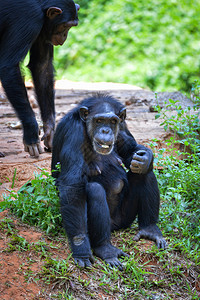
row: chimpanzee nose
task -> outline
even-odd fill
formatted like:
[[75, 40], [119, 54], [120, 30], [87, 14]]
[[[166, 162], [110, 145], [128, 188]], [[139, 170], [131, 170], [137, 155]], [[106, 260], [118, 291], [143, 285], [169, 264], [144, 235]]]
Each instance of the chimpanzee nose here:
[[103, 134], [108, 134], [110, 131], [110, 129], [108, 128], [103, 128], [102, 131]]

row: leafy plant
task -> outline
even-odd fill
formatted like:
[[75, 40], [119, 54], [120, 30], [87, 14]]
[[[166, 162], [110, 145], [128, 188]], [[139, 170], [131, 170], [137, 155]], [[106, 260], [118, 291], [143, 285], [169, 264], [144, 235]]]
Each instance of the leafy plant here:
[[[55, 55], [54, 63], [58, 79], [65, 78], [77, 81], [107, 81], [128, 83], [143, 87], [148, 87], [152, 90], [183, 90], [188, 92], [192, 85], [195, 79], [199, 78], [199, 56], [200, 38], [199, 25], [200, 4], [198, 0], [194, 0], [191, 5], [190, 1], [179, 2], [171, 0], [137, 1], [128, 0], [92, 1], [80, 0], [79, 21], [78, 27], [70, 30], [68, 39], [62, 47], [55, 47]], [[24, 68], [26, 75], [30, 77], [28, 69]], [[28, 65], [28, 56], [24, 62]]]
[[11, 190], [9, 196], [4, 196], [5, 200], [3, 204], [4, 208], [9, 208], [15, 214], [22, 219], [22, 221], [32, 225], [38, 226], [44, 230], [48, 233], [55, 234], [62, 231], [61, 217], [59, 209], [59, 199], [54, 179], [47, 171], [43, 170], [40, 174], [35, 174], [35, 178], [27, 183], [17, 192]]
[[45, 260], [45, 263], [42, 268], [42, 271], [40, 272], [40, 276], [44, 277], [46, 283], [52, 283], [52, 282], [60, 285], [65, 284], [66, 284], [66, 281], [69, 281], [70, 276], [72, 272], [69, 267], [69, 260], [71, 259], [71, 255], [69, 255], [67, 259], [63, 260], [54, 259], [49, 257], [48, 256]]
[[144, 87], [148, 87], [153, 90], [183, 90], [188, 91], [191, 87], [192, 83], [199, 75], [199, 46], [200, 34], [198, 27], [200, 8], [200, 4], [198, 0], [194, 0], [192, 4], [188, 1], [183, 2], [158, 0], [150, 1], [115, 0], [107, 1], [80, 1], [79, 22], [79, 26], [71, 30], [67, 42], [61, 47], [55, 47], [55, 67], [58, 78], [64, 77], [68, 79], [79, 81], [107, 81], [128, 83]]
[[[198, 102], [192, 107], [189, 106], [184, 109], [179, 105], [177, 105], [177, 101], [169, 99], [169, 104], [165, 103], [165, 107], [163, 110], [159, 105], [155, 107], [158, 113], [155, 117], [156, 119], [162, 117], [163, 122], [159, 125], [164, 126], [165, 131], [171, 130], [175, 135], [168, 140], [166, 140], [168, 146], [176, 144], [180, 144], [184, 146], [181, 154], [184, 154], [187, 150], [191, 150], [189, 154], [194, 152], [193, 159], [197, 156], [200, 156], [200, 142], [199, 144], [200, 138], [200, 111], [199, 109], [200, 105], [200, 101]], [[170, 106], [174, 107], [175, 112], [173, 115], [170, 111]]]
[[[170, 130], [174, 134], [166, 142], [167, 147], [156, 151], [156, 140], [151, 145], [155, 151], [155, 163], [157, 167], [156, 172], [159, 184], [162, 199], [161, 208], [160, 219], [166, 233], [177, 238], [175, 247], [180, 251], [185, 252], [199, 264], [200, 250], [200, 221], [199, 217], [200, 213], [200, 195], [199, 191], [200, 187], [200, 126], [199, 117], [200, 113], [199, 85], [195, 81], [192, 91], [195, 96], [195, 103], [193, 107], [188, 107], [184, 109], [175, 101], [169, 100], [169, 104], [166, 104], [164, 110], [159, 106], [156, 107], [158, 114], [154, 117], [162, 119], [161, 125], [166, 130]], [[179, 144], [183, 145], [183, 150], [177, 149]], [[173, 113], [169, 110], [172, 105], [175, 110]]]

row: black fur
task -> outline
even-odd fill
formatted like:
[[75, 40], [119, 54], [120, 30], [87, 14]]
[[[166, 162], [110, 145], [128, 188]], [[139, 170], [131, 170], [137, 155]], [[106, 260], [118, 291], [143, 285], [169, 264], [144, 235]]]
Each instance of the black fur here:
[[[13, 106], [23, 126], [23, 138], [26, 150], [32, 155], [38, 156], [40, 152], [39, 141], [39, 130], [34, 113], [29, 103], [25, 86], [22, 79], [19, 66], [20, 61], [22, 61], [30, 48], [30, 61], [29, 65], [32, 75], [43, 122], [44, 132], [44, 143], [47, 148], [51, 148], [55, 121], [54, 92], [53, 85], [54, 81], [53, 76], [53, 46], [51, 43], [51, 39], [58, 25], [62, 23], [77, 20], [77, 8], [72, 0], [51, 0], [47, 1], [33, 0], [23, 0], [15, 1], [11, 0], [1, 1], [0, 14], [0, 79], [10, 102]], [[62, 13], [56, 15], [50, 19], [47, 15], [48, 7], [56, 7], [61, 9]]]
[[[56, 164], [61, 163], [61, 170], [52, 173], [57, 180], [61, 204], [61, 211], [64, 225], [75, 260], [81, 266], [89, 266], [92, 259], [91, 249], [98, 256], [113, 266], [122, 267], [117, 257], [126, 255], [122, 251], [111, 245], [110, 238], [111, 231], [129, 227], [137, 215], [140, 230], [136, 237], [137, 241], [142, 236], [156, 241], [159, 248], [164, 248], [166, 244], [161, 232], [156, 224], [158, 220], [160, 200], [158, 186], [153, 170], [153, 155], [151, 150], [137, 143], [129, 131], [123, 118], [124, 114], [124, 106], [111, 96], [99, 94], [84, 100], [65, 116], [58, 125], [55, 133], [53, 145], [52, 170], [56, 170]], [[116, 128], [114, 148], [110, 154], [99, 154], [94, 150], [92, 137], [98, 135], [102, 128], [107, 133], [111, 127], [114, 133]], [[110, 125], [108, 125], [109, 115], [119, 117], [120, 121], [115, 124], [115, 129]], [[101, 115], [103, 119], [94, 124], [97, 115]], [[82, 111], [87, 112], [86, 120], [82, 120]], [[122, 162], [129, 171], [127, 173], [122, 166]], [[109, 145], [110, 141], [105, 135], [105, 139]], [[101, 121], [100, 129], [96, 128]]]

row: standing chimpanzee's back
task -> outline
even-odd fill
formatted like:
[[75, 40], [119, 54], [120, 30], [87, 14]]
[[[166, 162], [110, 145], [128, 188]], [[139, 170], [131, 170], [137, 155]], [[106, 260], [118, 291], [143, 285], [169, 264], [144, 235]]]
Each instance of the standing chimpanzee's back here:
[[53, 172], [53, 176], [57, 178], [57, 183], [61, 204], [61, 211], [64, 227], [68, 236], [74, 259], [79, 266], [89, 266], [93, 260], [91, 249], [93, 253], [103, 259], [112, 266], [123, 267], [117, 257], [126, 256], [122, 251], [111, 245], [110, 238], [111, 230], [128, 227], [138, 215], [139, 231], [136, 236], [137, 240], [143, 237], [156, 241], [159, 248], [163, 248], [167, 245], [157, 224], [159, 211], [159, 192], [157, 182], [153, 170], [153, 155], [151, 150], [137, 143], [129, 131], [125, 123], [126, 111], [124, 106], [114, 98], [107, 95], [98, 94], [82, 101], [79, 105], [66, 115], [58, 125], [55, 133], [53, 146], [52, 169], [56, 169], [56, 164], [60, 163], [61, 167], [60, 171]]

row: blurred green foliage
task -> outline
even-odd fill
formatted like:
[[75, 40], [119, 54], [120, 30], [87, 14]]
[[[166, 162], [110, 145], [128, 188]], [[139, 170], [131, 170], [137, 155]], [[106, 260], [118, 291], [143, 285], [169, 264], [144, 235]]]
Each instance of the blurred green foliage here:
[[77, 0], [81, 7], [79, 13], [79, 27], [70, 29], [68, 39], [64, 45], [60, 47], [55, 47], [55, 59], [54, 63], [58, 79], [65, 78], [70, 80], [83, 81], [107, 81], [128, 83], [144, 87], [148, 87], [153, 90], [182, 90], [189, 91], [193, 81], [199, 77], [200, 61], [199, 62], [200, 46], [200, 2], [197, 0], [167, 0], [142, 0], [138, 1], [126, 0], [103, 0], [99, 1], [95, 0], [88, 1], [84, 0]]

